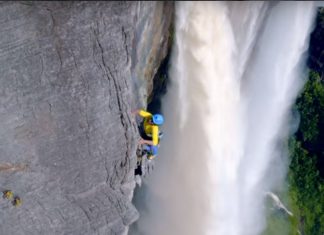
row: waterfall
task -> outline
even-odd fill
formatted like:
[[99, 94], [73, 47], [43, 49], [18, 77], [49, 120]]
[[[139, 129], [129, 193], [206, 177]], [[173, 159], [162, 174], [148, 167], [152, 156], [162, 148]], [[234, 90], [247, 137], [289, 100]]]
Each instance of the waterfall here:
[[137, 201], [141, 216], [137, 224], [137, 231], [133, 234], [158, 235], [250, 235], [261, 234], [266, 225], [264, 202], [266, 193], [281, 184], [285, 176], [287, 167], [287, 156], [285, 147], [281, 143], [288, 135], [288, 121], [290, 109], [304, 83], [303, 75], [309, 36], [312, 26], [315, 10], [313, 2], [178, 2], [176, 6], [176, 36], [170, 73], [171, 83], [163, 103], [163, 111], [166, 122], [163, 129], [166, 134], [161, 144], [160, 154], [156, 161], [155, 171], [145, 183], [145, 193], [141, 193]]

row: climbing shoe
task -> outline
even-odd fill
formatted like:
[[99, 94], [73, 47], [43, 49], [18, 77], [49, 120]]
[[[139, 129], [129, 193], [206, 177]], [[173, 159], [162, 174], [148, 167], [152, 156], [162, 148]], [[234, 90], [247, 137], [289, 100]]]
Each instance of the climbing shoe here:
[[22, 199], [21, 201], [20, 197], [16, 196], [13, 201], [14, 202], [12, 202], [15, 207], [17, 207], [21, 205], [22, 203]]
[[7, 190], [3, 192], [3, 198], [11, 200], [13, 197], [13, 192], [11, 190]]
[[151, 160], [155, 158], [155, 156], [153, 155], [148, 155], [147, 158], [149, 160]]

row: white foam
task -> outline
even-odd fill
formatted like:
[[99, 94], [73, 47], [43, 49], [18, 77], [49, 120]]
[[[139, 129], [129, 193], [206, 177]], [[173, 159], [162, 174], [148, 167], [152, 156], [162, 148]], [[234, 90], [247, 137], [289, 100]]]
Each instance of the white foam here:
[[[176, 43], [172, 58], [171, 81], [167, 96], [163, 102], [166, 122], [164, 128], [166, 135], [161, 145], [161, 153], [157, 161], [156, 170], [149, 181], [145, 199], [141, 202], [147, 208], [141, 211], [141, 218], [138, 222], [139, 234], [156, 235], [249, 235], [260, 234], [265, 226], [265, 217], [263, 209], [264, 191], [270, 190], [281, 182], [285, 173], [285, 163], [281, 158], [283, 150], [277, 147], [277, 142], [286, 136], [288, 129], [285, 128], [288, 111], [302, 85], [300, 60], [307, 49], [308, 39], [314, 15], [313, 3], [307, 2], [280, 2], [269, 7], [269, 3], [255, 2], [234, 3], [214, 2], [187, 2], [176, 4]], [[274, 161], [280, 164], [274, 166]]]

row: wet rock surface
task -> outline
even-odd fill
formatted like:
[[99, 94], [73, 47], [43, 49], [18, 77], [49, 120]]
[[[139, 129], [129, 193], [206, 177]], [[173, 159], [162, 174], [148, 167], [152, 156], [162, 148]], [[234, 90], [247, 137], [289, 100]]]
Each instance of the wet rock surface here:
[[[136, 124], [130, 111], [141, 102], [137, 90], [141, 85], [137, 62], [161, 53], [165, 38], [161, 37], [169, 23], [168, 16], [161, 13], [165, 11], [165, 4], [160, 3], [104, 2], [2, 2], [0, 6], [0, 146], [0, 164], [25, 166], [20, 168], [0, 170], [0, 190], [11, 189], [14, 194], [21, 197], [23, 204], [17, 208], [12, 206], [11, 201], [0, 198], [0, 234], [126, 234], [128, 226], [138, 218], [138, 212], [131, 202], [134, 186], [134, 170], [136, 166], [136, 152], [138, 133]], [[159, 41], [152, 44], [144, 43], [137, 39], [144, 32], [149, 35], [155, 35], [153, 29], [161, 32]], [[155, 72], [160, 60], [155, 60], [144, 69]]]
[[170, 2], [152, 4], [148, 4], [145, 2], [140, 2], [138, 9], [138, 16], [142, 16], [137, 20], [136, 32], [134, 36], [133, 45], [134, 50], [132, 52], [132, 77], [135, 78], [133, 83], [136, 91], [139, 91], [137, 99], [138, 106], [145, 108], [147, 100], [153, 91], [153, 79], [161, 65], [163, 61], [167, 56], [170, 51], [172, 41], [171, 36], [174, 8], [174, 4]]

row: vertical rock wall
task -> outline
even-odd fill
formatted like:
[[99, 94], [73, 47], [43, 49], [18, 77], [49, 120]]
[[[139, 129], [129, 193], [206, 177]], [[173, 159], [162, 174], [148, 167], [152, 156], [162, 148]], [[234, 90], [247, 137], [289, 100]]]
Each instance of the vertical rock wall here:
[[153, 78], [161, 64], [163, 60], [167, 55], [170, 36], [170, 27], [173, 19], [174, 7], [173, 3], [169, 2], [164, 3], [160, 2], [156, 2], [153, 4], [147, 4], [147, 2], [142, 2], [138, 5], [136, 17], [137, 20], [136, 29], [133, 42], [132, 61], [132, 77], [134, 81], [135, 90], [139, 90], [138, 95], [137, 106], [145, 107], [148, 98], [153, 90]]
[[[12, 207], [10, 200], [0, 199], [0, 234], [126, 234], [128, 225], [138, 218], [138, 212], [130, 202], [135, 184], [133, 175], [137, 137], [137, 129], [130, 112], [133, 106], [143, 102], [147, 86], [139, 81], [149, 81], [153, 76], [164, 53], [163, 48], [166, 39], [163, 35], [167, 31], [169, 14], [165, 14], [165, 4], [144, 2], [2, 2], [0, 5], [0, 190], [10, 189], [24, 201], [19, 208]], [[27, 166], [15, 171], [1, 167], [6, 164]]]

